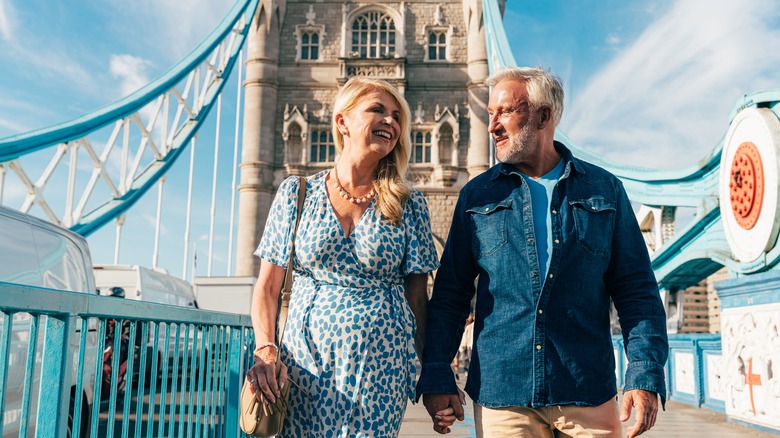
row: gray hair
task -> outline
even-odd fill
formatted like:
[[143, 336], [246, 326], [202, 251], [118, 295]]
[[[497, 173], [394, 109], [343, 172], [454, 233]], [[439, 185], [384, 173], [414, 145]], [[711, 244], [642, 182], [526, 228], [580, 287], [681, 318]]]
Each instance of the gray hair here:
[[529, 103], [535, 107], [546, 105], [551, 108], [554, 125], [557, 126], [561, 119], [564, 107], [564, 95], [563, 86], [560, 78], [549, 70], [539, 67], [507, 67], [499, 70], [488, 77], [485, 82], [488, 86], [492, 87], [503, 81], [511, 80], [525, 82], [529, 99]]

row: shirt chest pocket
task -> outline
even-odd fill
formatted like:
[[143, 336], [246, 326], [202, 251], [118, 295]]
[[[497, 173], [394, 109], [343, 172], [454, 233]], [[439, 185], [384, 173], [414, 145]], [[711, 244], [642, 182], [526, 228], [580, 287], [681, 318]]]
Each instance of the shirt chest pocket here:
[[577, 240], [579, 244], [592, 254], [597, 255], [605, 255], [609, 254], [611, 245], [614, 226], [615, 206], [614, 202], [607, 200], [602, 197], [594, 197], [587, 199], [569, 201], [574, 219]]
[[508, 221], [512, 208], [512, 200], [504, 200], [504, 201], [476, 206], [467, 211], [473, 222], [478, 243], [478, 249], [481, 257], [489, 256], [493, 254], [506, 244], [508, 239], [507, 226]]

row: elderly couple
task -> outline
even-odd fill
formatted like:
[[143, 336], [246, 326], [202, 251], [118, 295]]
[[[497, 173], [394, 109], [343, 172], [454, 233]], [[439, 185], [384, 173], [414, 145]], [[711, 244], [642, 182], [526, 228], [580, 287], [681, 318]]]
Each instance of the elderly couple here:
[[[664, 311], [642, 237], [621, 181], [606, 171], [574, 157], [566, 146], [554, 140], [554, 129], [562, 117], [564, 95], [560, 79], [542, 68], [509, 68], [490, 76], [489, 127], [500, 163], [468, 182], [461, 190], [439, 266], [431, 232], [426, 201], [405, 179], [410, 152], [410, 111], [402, 95], [385, 82], [354, 77], [338, 92], [333, 109], [333, 133], [339, 158], [335, 167], [307, 178], [305, 199], [292, 260], [287, 260], [297, 213], [298, 177], [290, 177], [279, 186], [257, 253], [262, 262], [250, 310], [256, 335], [255, 365], [246, 373], [259, 400], [274, 400], [290, 377], [308, 394], [292, 386], [283, 437], [397, 437], [408, 400], [422, 397], [436, 431], [445, 435], [456, 421], [464, 418], [465, 395], [457, 387], [450, 363], [457, 352], [472, 299], [476, 295], [472, 361], [465, 389], [473, 401], [477, 437], [618, 437], [633, 412], [636, 421], [625, 432], [631, 438], [653, 427], [659, 405], [665, 402], [664, 366], [668, 351]], [[622, 403], [618, 406], [614, 359], [610, 333], [610, 301], [618, 311], [628, 359]], [[288, 322], [281, 352], [275, 343], [278, 298], [287, 263], [292, 263], [295, 278]], [[438, 268], [431, 300], [426, 293], [427, 275]], [[284, 363], [277, 380], [275, 363], [278, 354]], [[417, 383], [416, 359], [420, 355], [422, 366]]]

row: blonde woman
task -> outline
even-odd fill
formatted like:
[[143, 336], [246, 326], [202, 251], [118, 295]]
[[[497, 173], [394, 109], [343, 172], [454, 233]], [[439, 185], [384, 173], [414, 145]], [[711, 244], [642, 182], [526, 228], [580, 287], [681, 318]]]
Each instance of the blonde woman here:
[[[388, 437], [398, 435], [408, 398], [414, 398], [416, 346], [420, 348], [424, 330], [427, 274], [438, 267], [429, 221], [429, 213], [424, 197], [409, 186], [405, 178], [410, 151], [410, 111], [403, 97], [385, 81], [354, 77], [339, 91], [334, 105], [333, 133], [339, 157], [335, 167], [307, 178], [307, 191], [293, 256], [294, 282], [290, 309], [281, 352], [274, 343], [277, 315], [277, 302], [287, 263], [300, 179], [293, 176], [282, 182], [271, 209], [257, 254], [262, 260], [251, 311], [256, 337], [256, 363], [246, 374], [260, 398], [274, 399], [289, 374], [309, 395], [292, 386], [282, 437], [328, 436], [351, 437], [357, 436]], [[277, 353], [285, 366], [277, 382], [274, 376]]]

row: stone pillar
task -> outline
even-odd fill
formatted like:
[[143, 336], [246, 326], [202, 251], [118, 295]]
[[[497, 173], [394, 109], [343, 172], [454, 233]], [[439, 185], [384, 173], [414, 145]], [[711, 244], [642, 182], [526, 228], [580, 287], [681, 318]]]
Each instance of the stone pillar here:
[[463, 0], [464, 15], [467, 31], [468, 48], [467, 69], [469, 77], [468, 94], [470, 133], [467, 161], [467, 166], [469, 178], [473, 178], [489, 168], [489, 143], [487, 106], [489, 89], [484, 82], [488, 75], [487, 51], [484, 27], [482, 17], [482, 0]]
[[238, 240], [236, 258], [236, 276], [257, 276], [259, 269], [259, 260], [253, 254], [260, 240], [274, 194], [272, 165], [275, 140], [275, 132], [277, 100], [277, 79], [280, 31], [284, 17], [286, 0], [261, 0], [250, 29], [246, 67], [243, 141], [242, 146], [241, 176], [239, 188]]

